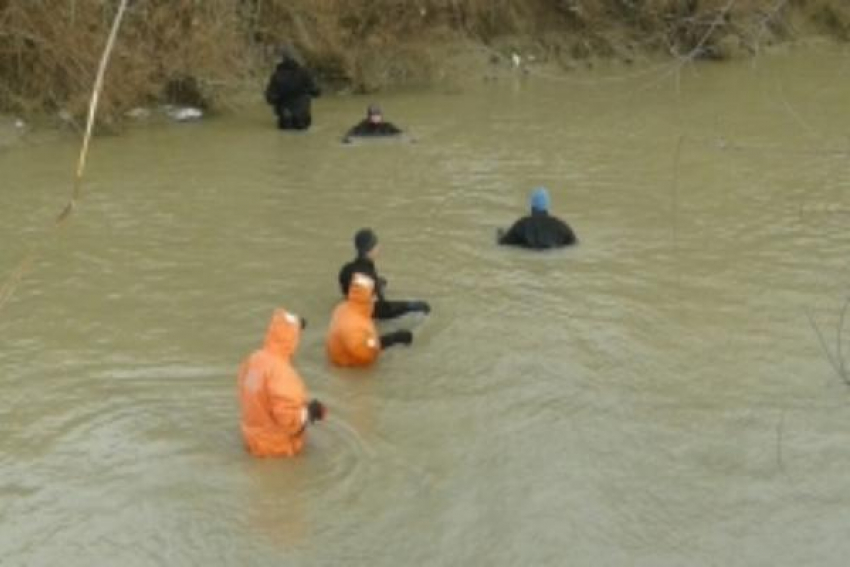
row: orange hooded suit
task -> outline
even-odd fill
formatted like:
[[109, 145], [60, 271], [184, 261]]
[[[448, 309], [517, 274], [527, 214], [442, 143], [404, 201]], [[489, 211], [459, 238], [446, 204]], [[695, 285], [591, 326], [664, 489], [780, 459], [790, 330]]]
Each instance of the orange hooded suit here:
[[365, 366], [375, 362], [381, 350], [380, 341], [372, 316], [374, 305], [374, 280], [362, 273], [355, 273], [349, 288], [347, 299], [336, 307], [333, 313], [326, 342], [326, 349], [331, 362], [340, 366]]
[[238, 385], [241, 409], [241, 429], [248, 449], [254, 456], [293, 456], [302, 450], [305, 438], [305, 427], [307, 420], [307, 391], [302, 379], [289, 362], [298, 345], [301, 329], [299, 318], [283, 310], [275, 310], [269, 326], [263, 348], [254, 352], [241, 366], [238, 378]]

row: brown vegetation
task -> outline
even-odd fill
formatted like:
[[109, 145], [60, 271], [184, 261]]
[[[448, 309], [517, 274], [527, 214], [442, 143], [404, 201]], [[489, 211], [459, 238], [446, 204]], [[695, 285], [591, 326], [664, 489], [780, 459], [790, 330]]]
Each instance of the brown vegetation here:
[[[843, 0], [180, 0], [135, 0], [129, 9], [112, 60], [101, 110], [107, 120], [134, 106], [168, 101], [216, 108], [230, 91], [266, 75], [281, 43], [293, 43], [325, 82], [348, 85], [356, 91], [371, 91], [388, 85], [431, 81], [442, 65], [442, 47], [462, 39], [495, 49], [507, 38], [533, 48], [543, 58], [564, 63], [596, 55], [630, 60], [640, 53], [661, 52], [677, 57], [722, 59], [738, 53], [756, 52], [762, 44], [794, 35], [809, 25], [842, 40], [850, 39], [850, 3]], [[85, 107], [95, 70], [117, 2], [97, 0], [0, 0], [0, 111], [28, 114], [65, 110], [79, 116]]]

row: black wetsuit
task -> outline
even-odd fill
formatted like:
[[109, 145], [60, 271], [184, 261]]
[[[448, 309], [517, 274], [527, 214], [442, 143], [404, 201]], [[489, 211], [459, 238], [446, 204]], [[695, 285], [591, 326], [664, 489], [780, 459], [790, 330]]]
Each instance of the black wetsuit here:
[[378, 275], [373, 261], [365, 256], [359, 256], [352, 261], [347, 263], [341, 268], [338, 278], [342, 294], [347, 297], [352, 278], [355, 273], [360, 273], [368, 276], [375, 281], [375, 287], [376, 301], [374, 306], [373, 319], [391, 319], [415, 311], [423, 311], [424, 302], [416, 301], [390, 301], [385, 298], [383, 292], [386, 285], [386, 280]]
[[309, 72], [291, 58], [286, 58], [278, 64], [268, 83], [265, 94], [267, 102], [273, 107], [278, 118], [278, 127], [282, 129], [307, 129], [311, 124], [311, 98], [320, 96], [320, 91]]
[[544, 249], [570, 245], [576, 243], [577, 239], [571, 228], [564, 222], [545, 211], [533, 211], [530, 215], [520, 219], [504, 234], [499, 237], [499, 244], [512, 245], [535, 249]]
[[349, 130], [343, 139], [346, 140], [352, 137], [376, 137], [391, 136], [401, 134], [403, 131], [391, 123], [383, 121], [375, 123], [366, 118]]

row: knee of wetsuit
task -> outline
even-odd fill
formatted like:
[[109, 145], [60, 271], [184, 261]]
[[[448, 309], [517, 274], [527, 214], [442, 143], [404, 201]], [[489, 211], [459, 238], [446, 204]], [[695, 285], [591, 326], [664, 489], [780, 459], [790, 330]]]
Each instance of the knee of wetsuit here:
[[398, 344], [410, 345], [412, 343], [413, 339], [412, 333], [408, 330], [398, 330], [384, 335], [380, 337], [381, 348], [385, 349]]

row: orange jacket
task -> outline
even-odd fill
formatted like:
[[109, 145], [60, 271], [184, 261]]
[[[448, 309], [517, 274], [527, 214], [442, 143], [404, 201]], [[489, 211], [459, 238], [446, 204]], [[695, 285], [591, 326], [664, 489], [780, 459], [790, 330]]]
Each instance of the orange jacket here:
[[304, 445], [305, 435], [307, 392], [303, 380], [289, 362], [298, 345], [301, 330], [299, 318], [282, 310], [275, 310], [269, 326], [263, 348], [250, 355], [239, 370], [238, 385], [241, 408], [241, 428], [248, 450], [256, 456], [292, 456], [300, 452]]
[[375, 283], [371, 278], [363, 274], [355, 273], [350, 286], [347, 299], [335, 308], [331, 321], [326, 342], [327, 354], [332, 363], [341, 366], [365, 366], [375, 362], [380, 351], [380, 340], [372, 316], [374, 305], [373, 291]]

